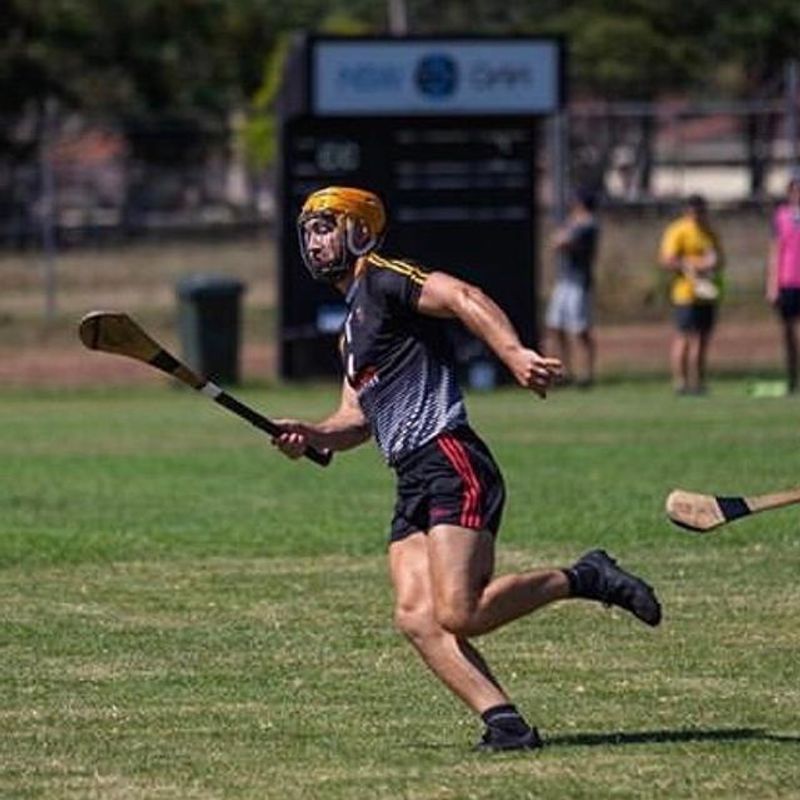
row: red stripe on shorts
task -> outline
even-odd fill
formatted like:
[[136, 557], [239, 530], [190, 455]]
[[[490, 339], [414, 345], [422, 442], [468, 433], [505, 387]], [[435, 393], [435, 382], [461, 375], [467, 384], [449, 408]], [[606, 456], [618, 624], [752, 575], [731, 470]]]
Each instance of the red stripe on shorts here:
[[462, 443], [457, 439], [444, 433], [437, 439], [437, 443], [463, 481], [464, 487], [460, 524], [464, 527], [483, 529], [483, 524], [480, 514], [481, 488], [480, 483], [470, 461], [469, 456]]

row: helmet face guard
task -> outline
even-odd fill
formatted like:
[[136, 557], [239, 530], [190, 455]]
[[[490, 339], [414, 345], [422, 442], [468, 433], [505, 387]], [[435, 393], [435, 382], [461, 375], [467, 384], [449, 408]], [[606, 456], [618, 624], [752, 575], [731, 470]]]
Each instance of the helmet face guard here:
[[[386, 214], [381, 200], [373, 193], [349, 187], [329, 187], [311, 194], [305, 202], [298, 220], [298, 229], [301, 252], [304, 263], [314, 279], [334, 283], [346, 276], [357, 260], [378, 246], [385, 230]], [[339, 254], [334, 260], [324, 263], [313, 257], [308, 246], [311, 233], [307, 228], [316, 219], [328, 224], [331, 233], [336, 232], [339, 240]]]
[[[314, 280], [332, 283], [336, 282], [345, 276], [354, 263], [354, 259], [349, 258], [345, 242], [344, 219], [328, 212], [311, 212], [306, 214], [302, 214], [298, 219], [298, 234], [303, 262]], [[320, 261], [312, 255], [309, 249], [309, 242], [312, 234], [309, 229], [315, 222], [327, 226], [330, 230], [330, 234], [338, 238], [337, 253], [332, 260], [325, 262]]]

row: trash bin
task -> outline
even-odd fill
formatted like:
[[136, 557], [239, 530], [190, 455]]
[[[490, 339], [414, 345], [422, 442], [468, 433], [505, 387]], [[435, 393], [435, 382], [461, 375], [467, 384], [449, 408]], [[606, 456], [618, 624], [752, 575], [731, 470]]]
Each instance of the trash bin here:
[[245, 287], [243, 283], [234, 278], [211, 275], [190, 275], [177, 283], [179, 332], [184, 359], [190, 366], [204, 377], [221, 384], [237, 384], [239, 377], [240, 305], [240, 298]]

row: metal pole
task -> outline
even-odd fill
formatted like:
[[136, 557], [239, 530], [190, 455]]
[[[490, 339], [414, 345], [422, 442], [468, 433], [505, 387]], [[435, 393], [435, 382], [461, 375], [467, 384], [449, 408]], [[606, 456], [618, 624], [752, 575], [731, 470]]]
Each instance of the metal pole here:
[[57, 289], [55, 220], [56, 214], [55, 179], [50, 149], [56, 112], [55, 101], [49, 97], [45, 102], [43, 110], [42, 132], [40, 143], [40, 193], [41, 235], [45, 296], [45, 318], [48, 324], [54, 321], [56, 313]]
[[798, 82], [799, 78], [798, 71], [798, 61], [793, 59], [788, 62], [786, 69], [786, 89], [785, 93], [786, 109], [786, 132], [789, 148], [790, 165], [792, 169], [796, 168], [798, 163], [798, 119], [797, 104]]
[[569, 166], [569, 152], [568, 139], [569, 135], [568, 116], [566, 109], [560, 109], [551, 116], [550, 159], [551, 163], [552, 199], [553, 205], [552, 210], [555, 220], [560, 223], [565, 219], [568, 204]]
[[[550, 162], [550, 175], [552, 194], [552, 204], [551, 213], [556, 226], [561, 226], [566, 219], [568, 206], [569, 158], [568, 135], [568, 111], [564, 108], [559, 108], [550, 118], [550, 134], [549, 138]], [[562, 274], [565, 267], [566, 254], [560, 247], [552, 254], [556, 275]]]
[[389, 32], [395, 36], [404, 36], [408, 34], [408, 17], [407, 8], [405, 0], [387, 0], [387, 8]]

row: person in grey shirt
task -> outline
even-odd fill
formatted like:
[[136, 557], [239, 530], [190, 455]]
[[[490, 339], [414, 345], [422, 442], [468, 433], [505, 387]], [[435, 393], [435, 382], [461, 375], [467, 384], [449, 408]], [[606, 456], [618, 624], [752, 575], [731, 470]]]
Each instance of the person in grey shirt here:
[[579, 190], [575, 195], [567, 218], [554, 234], [551, 244], [560, 259], [555, 283], [546, 314], [546, 324], [550, 340], [554, 344], [564, 366], [564, 382], [574, 382], [577, 387], [588, 388], [593, 384], [595, 376], [596, 346], [593, 331], [593, 271], [599, 235], [599, 228], [595, 212], [595, 195], [587, 190]]

